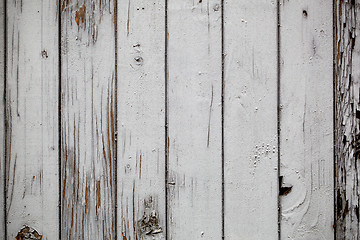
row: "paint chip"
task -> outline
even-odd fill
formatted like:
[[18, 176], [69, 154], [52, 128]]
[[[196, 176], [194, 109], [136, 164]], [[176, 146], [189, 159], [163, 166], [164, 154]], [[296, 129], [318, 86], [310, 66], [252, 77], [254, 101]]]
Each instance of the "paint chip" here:
[[42, 240], [43, 238], [43, 236], [39, 234], [36, 230], [30, 227], [26, 226], [24, 226], [18, 233], [16, 237], [15, 236], [15, 240]]
[[143, 216], [138, 222], [139, 227], [141, 234], [150, 235], [161, 233], [163, 231], [159, 224], [158, 216], [154, 210], [147, 216], [145, 213]]

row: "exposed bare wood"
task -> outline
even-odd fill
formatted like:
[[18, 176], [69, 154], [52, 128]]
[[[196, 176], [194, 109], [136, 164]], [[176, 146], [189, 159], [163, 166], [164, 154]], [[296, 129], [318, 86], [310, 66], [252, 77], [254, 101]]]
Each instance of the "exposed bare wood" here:
[[222, 235], [222, 189], [221, 122], [221, 71], [222, 67], [221, 42], [221, 2], [216, 0], [195, 1], [189, 0], [184, 1], [168, 0], [168, 122], [168, 142], [169, 150], [168, 167], [169, 171], [168, 180], [168, 239], [220, 239]]
[[61, 4], [61, 139], [61, 211], [62, 215], [61, 226], [62, 239], [115, 239], [115, 156], [116, 152], [115, 129], [116, 114], [115, 79], [115, 20], [114, 1], [100, 0], [71, 1], [63, 0]]
[[335, 172], [336, 180], [335, 184], [336, 204], [335, 208], [336, 220], [336, 239], [356, 239], [360, 238], [359, 229], [359, 145], [360, 127], [359, 123], [360, 115], [359, 96], [360, 80], [360, 38], [357, 37], [360, 29], [360, 22], [358, 18], [360, 11], [360, 2], [357, 0], [336, 0], [336, 7], [335, 58], [336, 64], [335, 71], [336, 105], [335, 121], [336, 151], [336, 165]]
[[118, 237], [125, 240], [142, 239], [165, 239], [166, 226], [165, 209], [165, 110], [165, 76], [164, 72], [165, 60], [165, 0], [132, 0], [130, 1], [118, 1], [118, 116], [118, 208]]
[[281, 131], [280, 138], [280, 143], [282, 187], [292, 188], [290, 193], [281, 196], [281, 239], [333, 239], [334, 235], [333, 228], [333, 180], [333, 94], [333, 74], [332, 49], [333, 43], [332, 2], [327, 0], [316, 1], [306, 0], [304, 1], [281, 1], [280, 10], [280, 40], [281, 68], [280, 91], [281, 95], [280, 106]]
[[224, 12], [225, 73], [224, 118], [225, 187], [225, 239], [278, 239], [278, 199], [277, 112], [277, 1], [259, 0], [261, 1], [225, 1]]
[[58, 28], [57, 5], [55, 1], [19, 1], [7, 0], [7, 37], [6, 62], [7, 66], [6, 93], [6, 161], [6, 207], [8, 233], [7, 238], [13, 240], [25, 225], [35, 229], [45, 239], [58, 239], [58, 111]]

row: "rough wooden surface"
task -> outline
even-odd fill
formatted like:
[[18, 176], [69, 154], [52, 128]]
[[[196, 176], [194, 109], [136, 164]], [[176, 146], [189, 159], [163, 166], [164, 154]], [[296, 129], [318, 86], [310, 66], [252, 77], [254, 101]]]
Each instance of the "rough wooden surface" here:
[[359, 125], [360, 111], [359, 100], [360, 59], [359, 48], [360, 44], [358, 36], [360, 28], [360, 22], [358, 18], [360, 11], [360, 2], [357, 0], [352, 1], [344, 0], [337, 0], [335, 13], [336, 21], [335, 57], [336, 65], [335, 69], [336, 107], [335, 120], [336, 167], [335, 173], [336, 179], [335, 194], [336, 233], [336, 239], [359, 239], [359, 185], [359, 135], [360, 129]]
[[[327, 0], [312, 1], [266, 0], [250, 1], [190, 0], [77, 0], [39, 1], [6, 0], [8, 19], [4, 21], [5, 1], [0, 1], [0, 39], [6, 38], [7, 47], [0, 41], [0, 239], [77, 239], [274, 239], [329, 239], [333, 239], [333, 128], [332, 3]], [[335, 88], [336, 190], [335, 205], [337, 239], [359, 239], [358, 155], [359, 129], [359, 52], [356, 37], [360, 24], [356, 19], [360, 4], [359, 0], [336, 0]]]
[[222, 232], [222, 214], [221, 165], [222, 161], [221, 152], [221, 26], [221, 10], [220, 1], [207, 0], [201, 1], [185, 0], [187, 1], [169, 0], [167, 9], [168, 17], [168, 100], [168, 149], [169, 153], [168, 164], [168, 239], [220, 239]]
[[280, 67], [281, 71], [280, 80], [280, 155], [282, 183], [281, 202], [281, 239], [325, 239], [329, 240], [334, 238], [333, 223], [333, 203], [334, 199], [333, 192], [333, 114], [333, 64], [332, 60], [333, 38], [332, 6], [331, 1], [326, 0], [316, 1], [307, 0], [305, 1], [281, 1], [280, 10]]
[[5, 172], [5, 144], [4, 146], [5, 140], [5, 100], [4, 96], [5, 92], [5, 83], [4, 79], [5, 75], [5, 55], [4, 57], [5, 49], [5, 2], [0, 0], [0, 239], [6, 239], [5, 232], [5, 204], [4, 206], [5, 200], [4, 192]]
[[129, 1], [118, 1], [118, 79], [118, 166], [117, 170], [118, 182], [118, 237], [125, 240], [140, 239], [165, 239], [166, 227], [165, 204], [165, 74], [164, 70], [165, 62], [165, 1], [133, 0]]
[[224, 12], [225, 83], [224, 106], [224, 143], [225, 165], [225, 239], [276, 239], [278, 235], [278, 193], [277, 120], [277, 6], [276, 1], [261, 0], [256, 2], [242, 1], [225, 1]]
[[59, 228], [58, 223], [58, 125], [57, 119], [58, 105], [58, 21], [56, 4], [49, 1], [17, 1], [7, 0], [7, 37], [6, 62], [7, 66], [6, 81], [6, 164], [6, 191], [7, 239], [13, 240], [24, 226], [28, 226], [36, 230], [45, 239], [58, 239]]
[[115, 93], [115, 22], [114, 1], [100, 0], [71, 1], [63, 0], [61, 4], [61, 131], [61, 239], [115, 239], [115, 194], [116, 190], [115, 177], [115, 145], [116, 98]]

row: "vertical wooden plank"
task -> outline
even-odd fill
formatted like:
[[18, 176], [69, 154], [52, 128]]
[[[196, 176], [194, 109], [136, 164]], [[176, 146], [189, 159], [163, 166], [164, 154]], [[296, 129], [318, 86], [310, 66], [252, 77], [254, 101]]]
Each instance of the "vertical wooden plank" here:
[[62, 194], [61, 198], [62, 228], [62, 239], [115, 239], [115, 193], [116, 189], [115, 174], [115, 123], [116, 119], [115, 74], [115, 22], [114, 1], [100, 0], [62, 0], [61, 5], [61, 105], [61, 164]]
[[6, 93], [6, 178], [6, 191], [7, 239], [14, 239], [21, 236], [23, 232], [30, 231], [35, 239], [40, 239], [38, 235], [42, 235], [44, 239], [58, 239], [58, 156], [58, 21], [56, 1], [19, 1], [7, 0], [7, 57], [6, 62], [7, 66]]
[[360, 113], [359, 98], [360, 80], [360, 42], [360, 38], [356, 38], [360, 30], [360, 22], [358, 18], [360, 11], [360, 1], [340, 0], [336, 0], [336, 12], [335, 59], [336, 63], [335, 72], [335, 84], [336, 89], [335, 102], [336, 109], [335, 116], [335, 141], [336, 164], [335, 168], [336, 210], [336, 239], [359, 239], [359, 159], [360, 158], [359, 151], [360, 127], [359, 123]]
[[229, 239], [278, 239], [278, 198], [277, 115], [277, 1], [260, 0], [255, 2], [247, 1], [225, 1], [224, 12], [224, 37], [225, 47], [224, 80], [225, 84], [224, 101], [224, 145], [225, 167], [225, 237]]
[[222, 180], [221, 103], [221, 91], [222, 87], [221, 74], [222, 67], [221, 58], [221, 1], [215, 0], [194, 1], [190, 0], [183, 1], [169, 0], [167, 12], [168, 26], [168, 131], [168, 228], [168, 239], [220, 239], [222, 235]]
[[306, 0], [304, 1], [282, 1], [280, 9], [281, 26], [280, 30], [281, 74], [280, 85], [281, 101], [281, 120], [280, 124], [281, 130], [280, 140], [281, 166], [280, 173], [282, 177], [283, 194], [281, 198], [281, 239], [333, 239], [334, 235], [333, 230], [334, 208], [333, 201], [333, 61], [333, 55], [332, 51], [333, 43], [332, 1], [326, 0], [316, 1]]
[[4, 96], [5, 92], [5, 55], [4, 57], [5, 49], [5, 6], [4, 1], [0, 1], [0, 239], [6, 239], [5, 232], [5, 211], [4, 207], [5, 199], [4, 193], [5, 181], [5, 122], [5, 100]]
[[132, 0], [130, 1], [118, 1], [118, 123], [118, 183], [118, 234], [120, 239], [165, 239], [166, 224], [165, 211], [165, 125], [165, 76], [164, 72], [165, 56], [165, 0]]

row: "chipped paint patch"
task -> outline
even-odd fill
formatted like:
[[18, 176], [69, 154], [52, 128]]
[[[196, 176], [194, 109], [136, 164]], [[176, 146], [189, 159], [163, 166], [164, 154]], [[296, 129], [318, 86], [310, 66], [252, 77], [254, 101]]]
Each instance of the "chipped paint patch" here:
[[141, 235], [141, 236], [146, 235], [154, 235], [160, 233], [164, 232], [163, 231], [160, 225], [159, 216], [155, 209], [154, 208], [153, 200], [151, 196], [150, 197], [144, 200], [144, 213], [142, 217], [138, 222], [138, 229]]
[[75, 19], [76, 22], [79, 27], [80, 21], [81, 23], [86, 25], [86, 7], [84, 3], [81, 7], [76, 10]]
[[360, 124], [358, 112], [360, 108], [359, 103], [359, 95], [360, 87], [358, 79], [360, 74], [358, 64], [360, 59], [357, 35], [360, 28], [359, 20], [357, 18], [360, 11], [360, 0], [350, 1], [336, 0], [336, 38], [335, 47], [336, 61], [335, 74], [336, 94], [335, 98], [336, 104], [335, 122], [336, 158], [335, 162], [336, 166], [335, 175], [336, 179], [335, 183], [336, 195], [335, 205], [336, 223], [335, 225], [336, 239], [359, 239], [359, 225], [360, 221], [359, 214], [359, 155], [358, 153], [359, 145]]
[[26, 226], [20, 230], [15, 238], [15, 240], [42, 240], [43, 238], [43, 236], [39, 234], [36, 230], [30, 227]]

